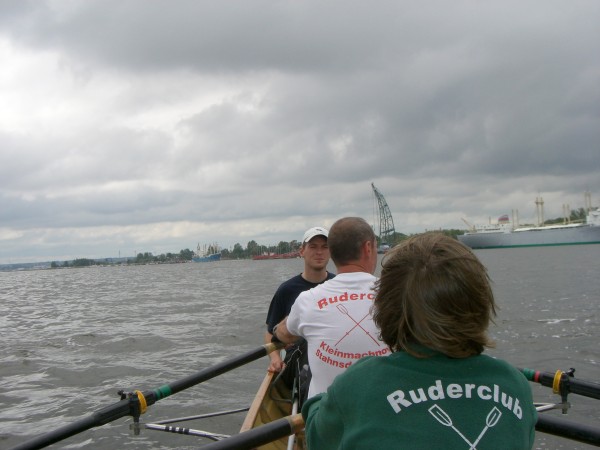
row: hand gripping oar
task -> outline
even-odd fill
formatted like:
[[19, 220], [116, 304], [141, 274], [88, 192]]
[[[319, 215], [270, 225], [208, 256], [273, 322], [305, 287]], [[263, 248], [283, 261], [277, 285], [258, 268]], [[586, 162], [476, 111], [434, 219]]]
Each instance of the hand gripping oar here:
[[202, 450], [249, 450], [301, 431], [304, 427], [304, 422], [301, 414], [294, 414], [296, 415], [287, 416], [269, 423], [212, 443], [202, 446]]
[[183, 379], [159, 387], [151, 391], [142, 392], [136, 391], [128, 396], [122, 395], [121, 401], [93, 413], [88, 417], [34, 438], [13, 448], [12, 450], [30, 450], [42, 448], [94, 427], [104, 425], [120, 418], [131, 415], [137, 423], [140, 415], [144, 413], [147, 407], [162, 399], [188, 388], [258, 359], [276, 350], [283, 348], [284, 344], [269, 343], [235, 357], [226, 360], [213, 366], [204, 369]]

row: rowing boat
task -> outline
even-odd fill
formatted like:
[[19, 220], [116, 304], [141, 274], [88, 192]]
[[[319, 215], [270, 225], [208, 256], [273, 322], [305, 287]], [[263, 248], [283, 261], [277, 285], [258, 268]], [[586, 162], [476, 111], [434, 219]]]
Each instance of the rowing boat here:
[[[285, 384], [280, 377], [276, 377], [273, 372], [267, 372], [260, 386], [250, 407], [240, 430], [240, 433], [253, 429], [291, 415], [297, 412], [297, 405], [293, 399], [294, 396], [292, 392]], [[260, 447], [261, 450], [284, 450], [289, 448], [298, 449], [303, 449], [303, 431], [291, 438], [293, 440], [292, 444], [287, 436]]]

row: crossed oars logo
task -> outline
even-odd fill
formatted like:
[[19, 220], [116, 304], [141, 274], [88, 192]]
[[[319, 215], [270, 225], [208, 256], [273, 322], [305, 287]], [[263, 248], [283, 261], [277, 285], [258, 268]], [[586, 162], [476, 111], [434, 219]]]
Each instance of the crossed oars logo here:
[[349, 313], [347, 309], [344, 305], [336, 305], [337, 309], [343, 314], [349, 317], [355, 324], [352, 328], [345, 333], [333, 346], [336, 346], [347, 336], [356, 328], [358, 327], [364, 331], [379, 347], [380, 344], [369, 332], [359, 324], [370, 315], [370, 312], [365, 315], [361, 320], [357, 322]]
[[454, 426], [451, 418], [441, 407], [435, 404], [429, 409], [430, 414], [439, 422], [443, 425], [451, 428], [470, 446], [468, 450], [476, 450], [476, 446], [490, 427], [495, 426], [501, 417], [502, 413], [495, 405], [486, 417], [486, 424], [476, 440], [472, 443]]

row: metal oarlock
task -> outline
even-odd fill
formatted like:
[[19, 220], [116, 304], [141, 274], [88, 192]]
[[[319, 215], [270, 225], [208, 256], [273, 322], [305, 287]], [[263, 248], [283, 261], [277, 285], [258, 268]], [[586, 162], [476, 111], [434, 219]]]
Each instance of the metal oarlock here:
[[567, 400], [568, 395], [570, 391], [570, 378], [573, 378], [575, 370], [574, 368], [570, 368], [567, 372], [562, 372], [560, 382], [559, 393], [561, 397], [562, 403], [562, 414], [567, 414], [569, 407], [570, 409], [570, 404]]

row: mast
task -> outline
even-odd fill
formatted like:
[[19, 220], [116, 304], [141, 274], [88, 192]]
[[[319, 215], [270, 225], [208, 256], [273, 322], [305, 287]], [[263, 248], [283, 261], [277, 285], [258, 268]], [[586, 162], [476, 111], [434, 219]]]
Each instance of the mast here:
[[592, 209], [592, 203], [591, 196], [591, 192], [587, 191], [586, 190], [584, 194], [584, 198], [585, 210], [586, 214], [590, 214], [589, 213]]
[[540, 195], [539, 199], [537, 196], [535, 201], [536, 207], [536, 212], [538, 224], [536, 225], [540, 226], [544, 226], [544, 206], [543, 208], [544, 203], [543, 199]]
[[392, 243], [395, 237], [395, 229], [391, 212], [389, 207], [383, 195], [374, 185], [374, 183], [371, 183], [372, 189], [378, 204], [379, 233], [380, 245]]

